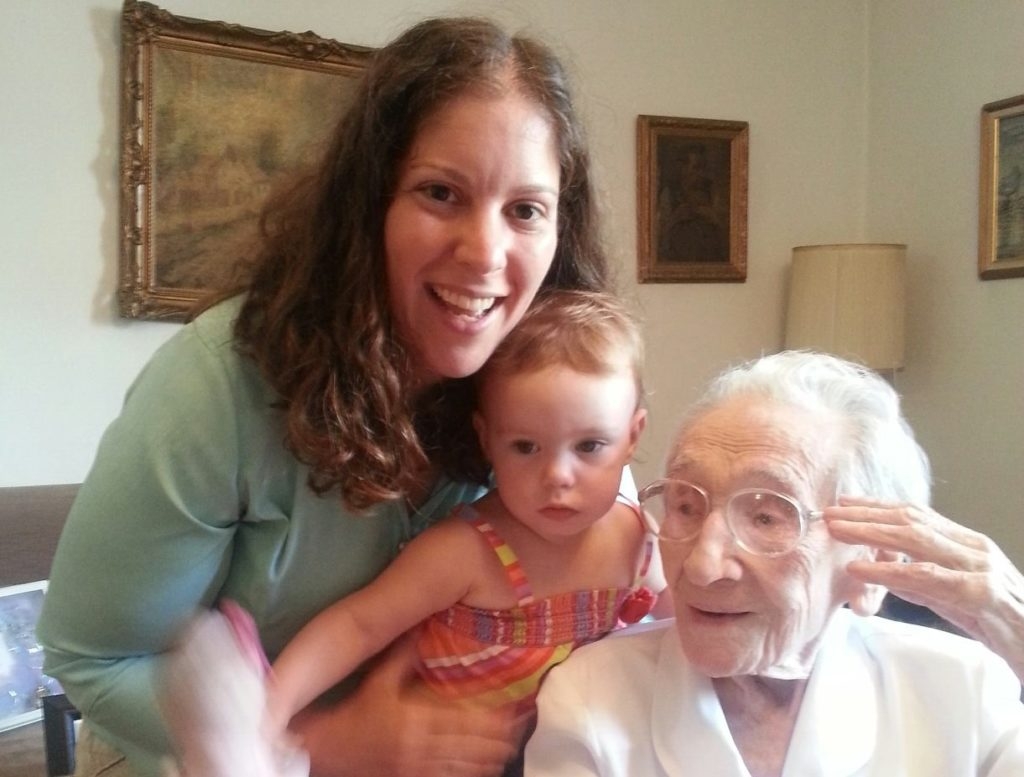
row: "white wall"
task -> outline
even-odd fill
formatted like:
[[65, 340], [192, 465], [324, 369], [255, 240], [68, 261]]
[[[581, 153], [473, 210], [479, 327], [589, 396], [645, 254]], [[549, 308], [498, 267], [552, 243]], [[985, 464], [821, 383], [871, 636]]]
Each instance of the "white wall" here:
[[[622, 290], [633, 294], [635, 253], [634, 128], [637, 113], [748, 120], [751, 124], [750, 277], [746, 284], [644, 286], [635, 294], [650, 320], [653, 423], [640, 475], [654, 475], [673, 416], [705, 377], [730, 360], [777, 348], [782, 320], [782, 288], [789, 247], [800, 242], [857, 238], [863, 201], [863, 9], [860, 3], [773, 2], [765, 3], [662, 0], [633, 4], [624, 19], [622, 3], [528, 0], [500, 4], [401, 0], [353, 2], [250, 0], [168, 0], [163, 6], [180, 15], [226, 20], [266, 29], [310, 30], [351, 43], [379, 45], [425, 13], [486, 12], [542, 35], [564, 54], [575, 74], [608, 202], [608, 237], [622, 265]], [[116, 413], [126, 386], [153, 349], [173, 332], [176, 325], [122, 320], [115, 313], [118, 224], [117, 193], [118, 2], [111, 0], [49, 1], [0, 5], [0, 23], [11, 32], [3, 48], [6, 104], [0, 157], [4, 170], [2, 252], [0, 307], [5, 326], [0, 344], [0, 486], [79, 481], [85, 476], [101, 431]], [[806, 186], [808, 175], [821, 182]]]
[[[866, 240], [910, 242], [914, 283], [909, 366], [900, 379], [914, 420], [934, 455], [940, 476], [963, 485], [938, 489], [939, 503], [1007, 538], [1021, 503], [1007, 496], [1008, 473], [1020, 471], [1020, 351], [1009, 335], [1020, 328], [1022, 281], [974, 281], [976, 113], [982, 102], [1024, 91], [1024, 84], [1012, 84], [1024, 7], [1016, 0], [961, 6], [955, 1], [737, 0], [520, 0], [502, 3], [431, 0], [292, 0], [161, 0], [172, 13], [272, 29], [307, 30], [351, 43], [377, 46], [423, 15], [455, 12], [486, 13], [548, 39], [568, 60], [588, 124], [607, 208], [608, 241], [621, 264], [620, 285], [647, 317], [652, 419], [636, 473], [641, 481], [655, 476], [676, 415], [708, 377], [727, 364], [780, 346], [786, 273], [794, 244]], [[103, 429], [116, 413], [125, 388], [154, 348], [174, 331], [176, 325], [121, 320], [117, 314], [118, 0], [38, 0], [0, 4], [0, 24], [8, 33], [0, 55], [4, 84], [0, 252], [0, 460], [0, 486], [81, 481]], [[635, 285], [635, 118], [638, 113], [750, 121], [749, 274], [746, 284]], [[957, 444], [970, 446], [968, 467], [957, 456]], [[1015, 410], [1016, 434], [1002, 434]], [[955, 100], [944, 99], [950, 78], [956, 86]]]
[[934, 502], [940, 510], [991, 535], [1019, 565], [1024, 561], [1024, 494], [1021, 477], [1024, 472], [1024, 277], [982, 282], [977, 277], [979, 115], [982, 104], [1024, 93], [1024, 3], [1014, 0], [965, 3], [960, 0], [903, 0], [871, 4], [870, 143], [867, 214], [869, 238], [898, 238], [908, 244], [909, 279], [907, 368], [897, 379], [911, 421], [932, 459], [935, 477]]

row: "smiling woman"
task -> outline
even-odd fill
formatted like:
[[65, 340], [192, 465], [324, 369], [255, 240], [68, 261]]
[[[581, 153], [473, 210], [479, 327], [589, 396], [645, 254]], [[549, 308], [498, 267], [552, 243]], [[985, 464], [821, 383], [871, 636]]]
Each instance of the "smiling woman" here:
[[[210, 306], [162, 347], [135, 382], [118, 419], [110, 426], [73, 509], [57, 554], [40, 628], [50, 668], [85, 717], [79, 775], [153, 775], [171, 746], [150, 691], [159, 661], [186, 621], [221, 598], [234, 598], [252, 614], [263, 647], [273, 657], [315, 612], [373, 580], [412, 537], [485, 489], [461, 464], [473, 434], [467, 381], [521, 318], [540, 289], [603, 289], [607, 282], [585, 143], [561, 65], [549, 48], [478, 19], [432, 19], [416, 25], [374, 54], [315, 171], [270, 201], [261, 217], [261, 241], [250, 282]], [[518, 744], [507, 715], [427, 701], [403, 683], [408, 655], [395, 654], [353, 694], [304, 716], [301, 731], [317, 774], [493, 774]]]
[[396, 192], [385, 218], [385, 244], [390, 305], [395, 315], [396, 332], [415, 358], [411, 378], [420, 385], [428, 385], [444, 377], [461, 377], [475, 372], [525, 311], [548, 271], [556, 248], [560, 173], [553, 129], [545, 113], [531, 100], [514, 94], [502, 98], [469, 94], [453, 99], [444, 112], [427, 119], [400, 168]]

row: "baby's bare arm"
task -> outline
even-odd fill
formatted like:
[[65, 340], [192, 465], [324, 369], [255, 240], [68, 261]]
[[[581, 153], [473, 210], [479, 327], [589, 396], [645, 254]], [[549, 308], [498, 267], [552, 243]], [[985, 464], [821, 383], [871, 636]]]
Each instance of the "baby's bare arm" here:
[[287, 645], [273, 665], [272, 677], [268, 685], [268, 722], [273, 730], [281, 730], [294, 714], [352, 672], [363, 662], [383, 650], [394, 640], [434, 613], [444, 609], [463, 599], [472, 587], [476, 571], [472, 562], [474, 537], [466, 532], [462, 521], [449, 519], [429, 529], [412, 541], [378, 577], [366, 586], [325, 609], [308, 623]]

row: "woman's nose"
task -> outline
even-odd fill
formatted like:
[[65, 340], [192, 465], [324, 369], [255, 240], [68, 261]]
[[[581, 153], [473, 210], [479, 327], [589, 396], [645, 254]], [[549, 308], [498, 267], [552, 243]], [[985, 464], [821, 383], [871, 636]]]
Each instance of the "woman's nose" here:
[[493, 273], [505, 267], [508, 248], [509, 233], [502, 216], [483, 209], [475, 209], [467, 212], [461, 223], [455, 255], [457, 261], [481, 274]]
[[736, 547], [735, 541], [721, 511], [713, 510], [703, 522], [700, 533], [686, 544], [683, 550], [684, 558], [682, 566], [684, 573], [692, 584], [699, 586], [707, 586], [721, 579], [734, 579], [738, 578], [739, 568], [735, 557]]

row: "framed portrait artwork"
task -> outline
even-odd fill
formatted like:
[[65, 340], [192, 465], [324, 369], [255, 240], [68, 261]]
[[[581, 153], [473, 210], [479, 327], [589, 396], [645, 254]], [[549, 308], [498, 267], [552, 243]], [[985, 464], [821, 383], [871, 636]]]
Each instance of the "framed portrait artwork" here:
[[271, 190], [315, 165], [332, 130], [350, 101], [371, 50], [321, 37], [313, 33], [270, 32], [232, 24], [176, 16], [150, 3], [126, 0], [122, 9], [120, 210], [121, 228], [119, 299], [120, 314], [129, 318], [183, 320], [198, 298], [242, 279], [257, 236], [258, 213]]
[[981, 129], [978, 273], [983, 280], [1024, 276], [1024, 94], [984, 105], [981, 111]]
[[637, 122], [638, 279], [641, 283], [662, 282], [745, 282], [747, 270], [747, 212], [749, 127], [748, 122], [640, 115]]

